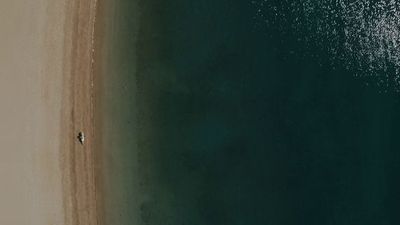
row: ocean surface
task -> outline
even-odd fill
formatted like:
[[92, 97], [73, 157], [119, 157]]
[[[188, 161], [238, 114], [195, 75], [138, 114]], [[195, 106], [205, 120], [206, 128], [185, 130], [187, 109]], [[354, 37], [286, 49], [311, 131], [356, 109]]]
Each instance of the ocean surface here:
[[106, 225], [268, 225], [378, 225], [399, 224], [400, 173], [400, 109], [398, 87], [399, 45], [400, 6], [394, 1], [351, 1], [205, 0], [199, 1], [118, 0], [112, 1], [106, 21], [107, 39], [107, 67], [104, 85], [104, 155], [105, 211]]

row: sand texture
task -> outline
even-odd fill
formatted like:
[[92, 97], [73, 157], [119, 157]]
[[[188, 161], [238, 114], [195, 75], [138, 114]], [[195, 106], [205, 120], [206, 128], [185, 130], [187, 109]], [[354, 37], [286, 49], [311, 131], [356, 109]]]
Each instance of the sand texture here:
[[[24, 225], [85, 224], [98, 224], [96, 213], [96, 195], [93, 144], [93, 90], [94, 75], [92, 71], [93, 40], [96, 5], [96, 0], [2, 0], [0, 4], [0, 122], [0, 224]], [[87, 137], [85, 145], [81, 145], [76, 141], [77, 131], [84, 131]]]

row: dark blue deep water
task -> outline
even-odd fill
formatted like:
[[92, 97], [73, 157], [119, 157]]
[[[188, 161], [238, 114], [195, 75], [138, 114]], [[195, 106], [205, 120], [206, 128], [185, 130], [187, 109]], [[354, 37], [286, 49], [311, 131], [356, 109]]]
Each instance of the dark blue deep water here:
[[400, 107], [398, 94], [392, 91], [382, 92], [378, 87], [368, 86], [354, 75], [356, 71], [332, 61], [330, 54], [317, 44], [302, 41], [307, 31], [297, 27], [296, 32], [291, 30], [290, 12], [284, 15], [289, 19], [276, 20], [274, 24], [261, 23], [257, 15], [257, 7], [248, 0], [205, 0], [199, 1], [119, 0], [113, 33], [114, 39], [110, 45], [116, 55], [113, 62], [113, 93], [119, 99], [109, 104], [109, 113], [119, 125], [118, 138], [110, 136], [108, 153], [110, 182], [119, 188], [110, 188], [119, 194], [105, 206], [109, 224], [130, 225], [355, 225], [400, 224], [399, 210], [400, 190], [399, 176], [400, 168]]

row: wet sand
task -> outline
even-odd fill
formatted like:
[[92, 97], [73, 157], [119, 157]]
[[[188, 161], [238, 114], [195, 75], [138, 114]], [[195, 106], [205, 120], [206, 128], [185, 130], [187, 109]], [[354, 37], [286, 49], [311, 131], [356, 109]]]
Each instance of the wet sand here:
[[[83, 0], [69, 1], [67, 17], [65, 28], [65, 44], [64, 61], [65, 65], [63, 79], [64, 79], [62, 119], [62, 149], [63, 155], [61, 164], [63, 169], [64, 207], [66, 224], [98, 224], [96, 212], [96, 201], [94, 147], [94, 94], [93, 90], [94, 84], [94, 76], [93, 72], [94, 58], [94, 28], [96, 12], [96, 0], [87, 1]], [[81, 131], [85, 133], [86, 140], [83, 146], [77, 140], [77, 134]]]
[[[0, 109], [0, 179], [2, 184], [0, 188], [0, 224], [28, 225], [59, 224], [98, 224], [96, 197], [94, 146], [94, 84], [95, 80], [93, 71], [94, 29], [96, 10], [96, 0], [38, 0], [34, 1], [24, 0], [7, 0], [0, 2], [0, 48], [0, 101], [2, 105]], [[79, 131], [85, 132], [87, 138], [84, 146], [78, 143], [76, 137]]]

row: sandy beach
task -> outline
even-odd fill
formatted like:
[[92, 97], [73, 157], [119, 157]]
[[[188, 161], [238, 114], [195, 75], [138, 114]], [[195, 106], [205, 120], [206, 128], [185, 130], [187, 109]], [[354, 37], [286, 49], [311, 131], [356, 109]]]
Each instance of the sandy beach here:
[[[1, 123], [0, 130], [0, 224], [26, 225], [65, 224], [100, 224], [97, 215], [94, 147], [94, 75], [92, 70], [94, 62], [94, 29], [96, 10], [96, 0], [5, 0], [0, 2], [0, 48], [0, 119]], [[86, 141], [83, 146], [77, 142], [76, 136], [80, 130], [86, 133]]]

